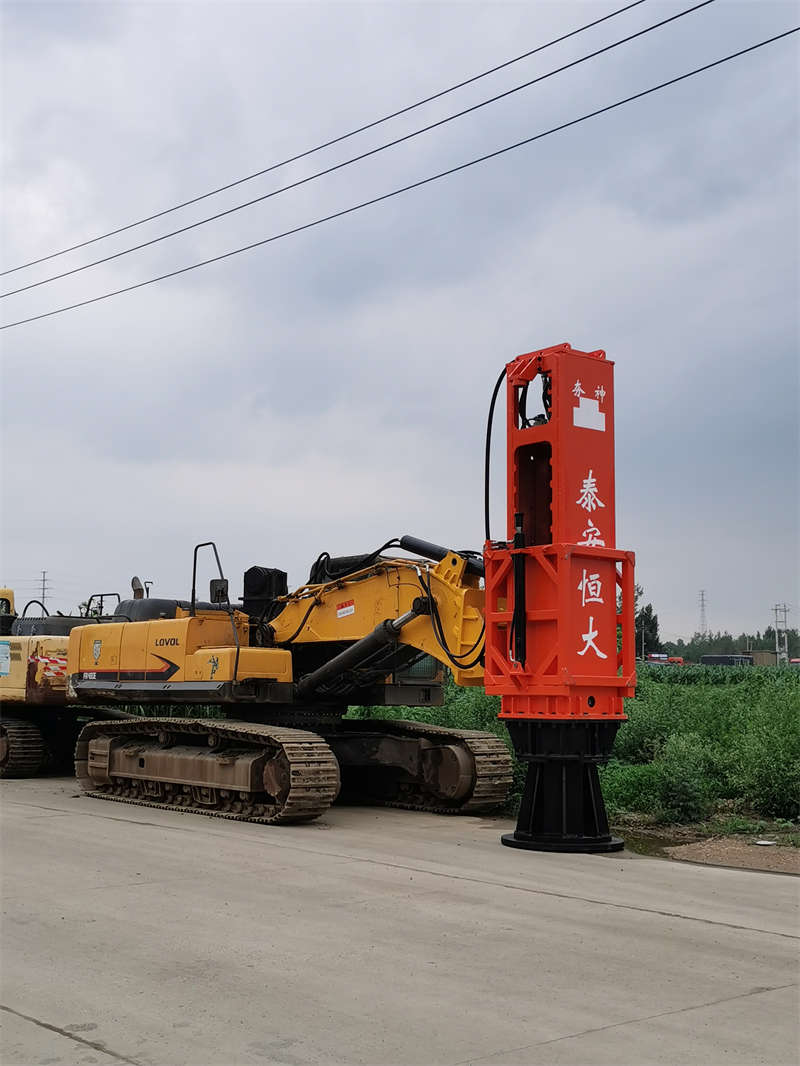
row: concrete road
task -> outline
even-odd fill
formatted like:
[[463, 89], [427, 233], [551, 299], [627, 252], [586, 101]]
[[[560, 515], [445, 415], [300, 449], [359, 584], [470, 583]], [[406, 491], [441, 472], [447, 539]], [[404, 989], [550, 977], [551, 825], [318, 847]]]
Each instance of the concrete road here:
[[2, 781], [2, 1060], [3, 1064], [225, 1064], [407, 1063], [488, 1066], [516, 1063], [795, 1063], [798, 1055], [798, 878], [676, 863], [631, 855], [573, 856], [521, 852], [499, 846], [503, 821], [475, 818], [451, 819], [387, 810], [335, 809], [322, 821], [306, 827], [271, 829], [82, 798], [71, 779]]

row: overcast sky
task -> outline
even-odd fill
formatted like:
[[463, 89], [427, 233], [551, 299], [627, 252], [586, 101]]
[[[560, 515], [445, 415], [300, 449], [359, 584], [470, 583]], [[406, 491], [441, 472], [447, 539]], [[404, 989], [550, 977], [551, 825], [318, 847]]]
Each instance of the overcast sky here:
[[[283, 567], [298, 585], [318, 552], [356, 553], [406, 532], [459, 547], [482, 545], [482, 451], [487, 405], [499, 369], [519, 353], [565, 341], [585, 350], [604, 348], [616, 364], [617, 544], [637, 552], [637, 575], [668, 639], [697, 630], [702, 588], [712, 629], [764, 629], [774, 603], [787, 601], [798, 624], [798, 37], [793, 37], [645, 99], [402, 197], [170, 281], [2, 333], [2, 550], [0, 576], [28, 596], [46, 568], [50, 608], [68, 609], [92, 591], [127, 590], [132, 573], [154, 581], [154, 595], [188, 595], [193, 544], [215, 538], [236, 595], [251, 563]], [[104, 232], [276, 162], [572, 30], [625, 2], [431, 3], [27, 3], [2, 5], [2, 254], [7, 268]], [[360, 164], [131, 256], [1, 301], [5, 323], [115, 289], [285, 230], [548, 128], [782, 31], [800, 21], [793, 2], [721, 0], [663, 29]], [[278, 187], [567, 62], [692, 4], [650, 0], [617, 18], [367, 134], [146, 226], [3, 279], [2, 292], [80, 264]], [[502, 532], [503, 426], [498, 419], [493, 524]]]

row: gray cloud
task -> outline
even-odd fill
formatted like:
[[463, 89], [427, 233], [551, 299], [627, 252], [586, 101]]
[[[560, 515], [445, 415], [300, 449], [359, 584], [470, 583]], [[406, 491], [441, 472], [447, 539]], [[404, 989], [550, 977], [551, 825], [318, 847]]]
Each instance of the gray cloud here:
[[[637, 550], [640, 578], [670, 635], [696, 628], [698, 588], [707, 588], [714, 627], [763, 628], [776, 599], [797, 601], [797, 121], [792, 42], [782, 44], [422, 191], [158, 286], [3, 334], [3, 577], [49, 571], [62, 607], [77, 588], [122, 587], [134, 570], [146, 570], [164, 594], [186, 588], [192, 543], [215, 536], [233, 577], [253, 562], [285, 566], [299, 583], [319, 550], [358, 551], [406, 530], [461, 546], [481, 543], [482, 433], [489, 393], [501, 365], [521, 351], [566, 340], [583, 348], [604, 347], [616, 363], [619, 544]], [[4, 5], [4, 171], [2, 238], [8, 264], [95, 233], [282, 157], [597, 16], [598, 5], [273, 5]], [[522, 137], [786, 28], [794, 18], [793, 4], [720, 3], [665, 30], [432, 135], [169, 243], [4, 302], [4, 320], [105, 291], [278, 231]], [[623, 18], [464, 92], [457, 102], [472, 102], [680, 8], [645, 4]], [[169, 221], [197, 218], [386, 139], [378, 132], [174, 216]], [[162, 229], [155, 224], [96, 246], [109, 251]], [[502, 454], [497, 447], [494, 522], [501, 529]], [[454, 111], [456, 99], [428, 107], [424, 118]], [[391, 132], [415, 129], [423, 116], [400, 119]], [[47, 276], [47, 265], [11, 278]]]

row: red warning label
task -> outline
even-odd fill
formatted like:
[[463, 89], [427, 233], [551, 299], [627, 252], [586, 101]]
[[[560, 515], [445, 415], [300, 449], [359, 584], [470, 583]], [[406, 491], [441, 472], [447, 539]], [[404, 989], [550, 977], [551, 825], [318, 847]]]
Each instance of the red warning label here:
[[336, 610], [337, 618], [341, 618], [346, 617], [355, 613], [355, 607], [354, 600], [349, 600], [341, 603], [336, 606]]

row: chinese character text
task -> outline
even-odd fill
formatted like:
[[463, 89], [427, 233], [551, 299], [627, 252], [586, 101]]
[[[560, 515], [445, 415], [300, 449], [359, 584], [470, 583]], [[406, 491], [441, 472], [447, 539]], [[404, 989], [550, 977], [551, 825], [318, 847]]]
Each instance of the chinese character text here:
[[590, 513], [598, 507], [604, 508], [605, 504], [600, 500], [596, 481], [590, 469], [586, 478], [584, 479], [580, 496], [576, 501], [583, 509]]
[[583, 656], [591, 648], [600, 659], [606, 659], [607, 655], [601, 651], [599, 649], [594, 642], [598, 635], [598, 630], [593, 628], [593, 616], [589, 616], [588, 630], [587, 633], [580, 635], [585, 642], [585, 647], [576, 654]]
[[583, 574], [582, 579], [577, 587], [582, 594], [582, 605], [589, 603], [604, 603], [602, 596], [602, 582], [598, 573], [587, 574], [586, 569], [583, 569]]
[[602, 538], [601, 531], [590, 518], [587, 529], [583, 530], [582, 535], [585, 539], [578, 542], [581, 546], [605, 546], [605, 542]]

